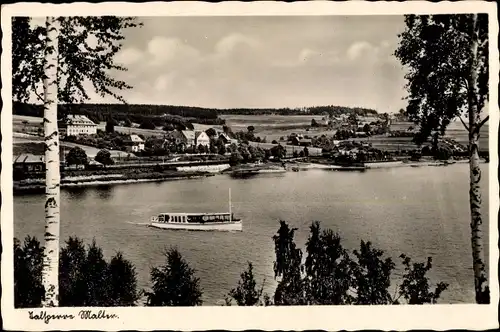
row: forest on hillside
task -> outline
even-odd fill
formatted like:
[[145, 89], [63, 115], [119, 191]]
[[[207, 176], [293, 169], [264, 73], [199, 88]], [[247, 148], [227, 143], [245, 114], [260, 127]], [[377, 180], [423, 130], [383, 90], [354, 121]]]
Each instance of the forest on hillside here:
[[343, 114], [350, 114], [354, 112], [356, 115], [361, 116], [377, 115], [378, 114], [376, 110], [356, 107], [336, 106], [331, 105], [329, 106], [318, 106], [302, 108], [303, 109], [295, 108], [244, 108], [222, 109], [217, 110], [218, 114], [245, 115], [265, 115], [269, 114], [282, 115], [301, 115], [305, 114], [312, 115], [319, 115], [328, 114], [332, 116], [337, 116]]
[[[340, 106], [319, 106], [307, 108], [307, 113], [303, 110], [291, 108], [284, 108], [274, 109], [270, 108], [262, 109], [251, 108], [217, 109], [185, 106], [133, 104], [58, 104], [58, 118], [63, 118], [68, 114], [80, 114], [86, 116], [95, 123], [107, 121], [122, 122], [129, 126], [133, 123], [137, 123], [149, 128], [168, 126], [181, 129], [192, 128], [192, 123], [197, 123], [211, 125], [224, 125], [226, 121], [218, 116], [223, 114], [240, 115], [264, 115], [268, 114], [283, 115], [298, 115], [302, 114], [315, 115], [328, 114], [332, 116], [337, 116], [341, 114], [350, 114], [354, 113], [359, 116], [378, 115], [375, 110], [363, 108], [355, 108]], [[13, 114], [18, 115], [43, 117], [43, 105], [38, 105], [14, 102], [13, 107]]]

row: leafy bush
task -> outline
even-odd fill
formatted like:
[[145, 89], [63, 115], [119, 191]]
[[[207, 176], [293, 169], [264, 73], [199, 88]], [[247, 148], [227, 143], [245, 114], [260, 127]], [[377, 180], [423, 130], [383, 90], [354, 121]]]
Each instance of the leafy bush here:
[[[59, 272], [59, 305], [63, 307], [84, 306], [135, 306], [140, 294], [137, 290], [137, 276], [134, 266], [119, 253], [112, 257], [109, 263], [103, 257], [102, 250], [94, 241], [86, 248], [81, 240], [77, 238], [70, 237], [66, 242], [66, 246], [60, 251]], [[44, 294], [42, 283], [42, 271], [43, 249], [36, 238], [27, 236], [21, 248], [19, 240], [14, 239], [14, 255], [15, 307], [22, 308], [40, 307]]]
[[88, 163], [88, 158], [86, 153], [82, 148], [78, 147], [73, 147], [67, 154], [65, 159], [67, 164], [70, 165], [87, 165]]
[[232, 289], [226, 298], [226, 305], [231, 305], [233, 298], [238, 306], [270, 305], [271, 304], [269, 296], [266, 294], [263, 295], [263, 287], [264, 281], [261, 287], [257, 290], [257, 284], [253, 272], [253, 266], [251, 262], [248, 262], [248, 269], [241, 274], [240, 277], [241, 278], [236, 288]]
[[410, 265], [411, 260], [405, 255], [401, 255], [406, 271], [402, 278], [402, 282], [397, 290], [398, 297], [391, 296], [389, 292], [391, 284], [391, 274], [395, 267], [391, 258], [383, 258], [384, 252], [373, 247], [370, 242], [361, 241], [360, 250], [354, 250], [352, 256], [342, 247], [340, 236], [328, 229], [321, 231], [319, 222], [314, 222], [310, 228], [310, 235], [306, 244], [307, 255], [304, 263], [302, 259], [302, 251], [295, 246], [294, 235], [296, 228], [292, 228], [284, 221], [280, 221], [280, 227], [277, 233], [273, 238], [276, 258], [274, 265], [275, 278], [278, 282], [274, 297], [274, 304], [279, 305], [353, 304], [399, 304], [401, 297], [408, 304], [436, 303], [442, 292], [449, 286], [443, 282], [438, 283], [434, 291], [430, 291], [430, 283], [426, 274], [432, 267], [430, 257], [426, 263], [416, 263]]
[[98, 152], [95, 158], [96, 161], [101, 163], [104, 165], [110, 165], [114, 164], [114, 160], [111, 157], [111, 155], [109, 151], [105, 149], [103, 149]]
[[202, 291], [199, 285], [199, 279], [195, 277], [195, 272], [183, 258], [176, 248], [172, 248], [165, 253], [166, 259], [166, 264], [159, 267], [156, 267], [151, 270], [151, 278], [153, 283], [152, 287], [152, 291], [146, 292], [148, 306], [194, 306], [202, 304]]

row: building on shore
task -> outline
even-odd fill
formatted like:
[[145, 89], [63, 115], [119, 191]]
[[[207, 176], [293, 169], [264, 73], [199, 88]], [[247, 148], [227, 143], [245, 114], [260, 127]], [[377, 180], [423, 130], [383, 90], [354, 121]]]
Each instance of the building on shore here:
[[196, 141], [195, 132], [191, 130], [183, 130], [182, 132], [181, 130], [183, 142], [186, 146], [187, 147], [191, 147], [195, 145]]
[[26, 154], [22, 154], [18, 156], [14, 156], [13, 161], [13, 181], [21, 180], [29, 178], [43, 178], [45, 171], [45, 159], [43, 155]]
[[211, 146], [210, 145], [210, 139], [208, 135], [203, 131], [196, 131], [195, 134], [195, 145], [197, 146], [201, 145], [207, 147]]
[[300, 139], [298, 143], [299, 146], [303, 146], [307, 147], [308, 146], [312, 146], [312, 139], [306, 138], [302, 138], [304, 139]]
[[144, 151], [145, 147], [145, 144], [143, 139], [137, 135], [133, 134], [130, 134], [125, 142], [125, 143], [129, 152], [137, 152]]
[[219, 136], [219, 140], [225, 145], [229, 145], [231, 143], [231, 139], [228, 134], [224, 133], [220, 133]]
[[45, 172], [45, 159], [43, 155], [22, 154], [14, 158], [13, 165], [13, 171], [23, 171], [24, 173], [37, 172]]
[[97, 125], [85, 116], [83, 115], [68, 115], [64, 121], [58, 125], [62, 135], [70, 136], [87, 135], [92, 135], [97, 133]]

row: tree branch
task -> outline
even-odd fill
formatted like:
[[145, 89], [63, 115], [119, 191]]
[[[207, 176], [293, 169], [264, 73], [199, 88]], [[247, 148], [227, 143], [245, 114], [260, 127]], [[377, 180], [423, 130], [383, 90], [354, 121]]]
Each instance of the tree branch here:
[[489, 119], [489, 115], [481, 121], [477, 126], [476, 124], [475, 131], [476, 133], [480, 133], [479, 132], [481, 128]]
[[459, 114], [459, 118], [465, 128], [468, 132], [470, 131], [469, 127], [467, 125], [460, 115]]
[[44, 102], [44, 100], [41, 96], [41, 95], [37, 93], [36, 88], [37, 87], [33, 86], [33, 91], [36, 96], [37, 96], [40, 101]]

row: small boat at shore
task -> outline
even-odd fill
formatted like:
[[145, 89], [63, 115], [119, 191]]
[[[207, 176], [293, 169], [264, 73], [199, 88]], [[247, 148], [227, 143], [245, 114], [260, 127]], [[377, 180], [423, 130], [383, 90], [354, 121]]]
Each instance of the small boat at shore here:
[[179, 213], [165, 212], [151, 218], [149, 226], [151, 227], [163, 229], [185, 230], [206, 231], [242, 231], [242, 220], [234, 217], [231, 204], [231, 193], [229, 189], [229, 212], [215, 213]]
[[336, 171], [359, 171], [364, 172], [367, 168], [363, 166], [347, 166], [333, 165], [329, 168], [327, 168], [327, 170]]
[[287, 169], [281, 168], [264, 168], [254, 169], [250, 168], [248, 169], [240, 169], [234, 170], [229, 173], [232, 177], [241, 178], [251, 177], [254, 176], [262, 174], [268, 174], [285, 173]]

